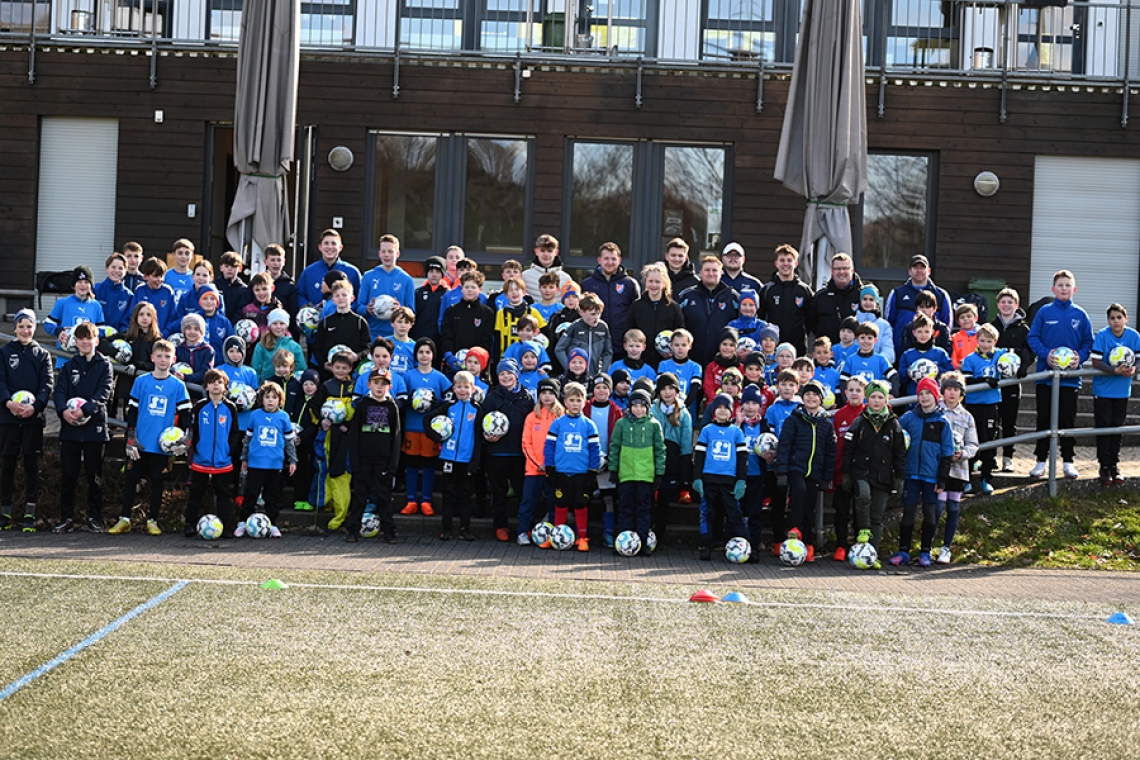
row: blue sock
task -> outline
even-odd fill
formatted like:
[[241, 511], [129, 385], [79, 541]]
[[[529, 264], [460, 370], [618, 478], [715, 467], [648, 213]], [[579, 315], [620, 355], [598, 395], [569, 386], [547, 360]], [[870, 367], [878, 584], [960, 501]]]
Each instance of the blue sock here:
[[946, 520], [943, 545], [949, 547], [951, 545], [957, 529], [960, 515], [960, 502], [956, 501], [948, 501], [946, 507]]
[[422, 497], [419, 501], [431, 503], [433, 499], [433, 492], [435, 476], [435, 470], [433, 466], [425, 466], [422, 470]]
[[408, 502], [419, 502], [419, 498], [420, 468], [409, 466], [406, 469], [406, 490]]
[[615, 514], [612, 512], [603, 512], [603, 531], [605, 535], [613, 536], [615, 527]]

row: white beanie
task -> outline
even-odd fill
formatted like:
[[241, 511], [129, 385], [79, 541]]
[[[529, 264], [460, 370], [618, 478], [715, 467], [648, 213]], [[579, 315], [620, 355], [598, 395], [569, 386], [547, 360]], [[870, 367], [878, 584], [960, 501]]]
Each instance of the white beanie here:
[[282, 322], [288, 326], [290, 323], [290, 315], [284, 308], [276, 308], [269, 312], [267, 319], [267, 323], [271, 325], [278, 322]]

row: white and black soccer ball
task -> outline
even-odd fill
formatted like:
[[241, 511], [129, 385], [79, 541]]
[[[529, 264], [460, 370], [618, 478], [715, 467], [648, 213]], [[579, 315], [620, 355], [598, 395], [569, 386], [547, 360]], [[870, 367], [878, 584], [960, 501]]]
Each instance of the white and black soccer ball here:
[[193, 373], [193, 369], [191, 365], [185, 362], [178, 362], [171, 366], [171, 373], [180, 379], [185, 381], [187, 377]]
[[738, 358], [745, 358], [750, 354], [756, 350], [757, 344], [755, 340], [746, 336], [739, 338], [737, 345], [737, 354]]
[[312, 306], [305, 306], [298, 311], [297, 316], [297, 323], [306, 335], [311, 335], [317, 327], [320, 321], [320, 314], [319, 310]]
[[996, 361], [996, 367], [998, 375], [1003, 378], [1012, 378], [1016, 377], [1021, 367], [1021, 359], [1017, 354], [1011, 351], [1007, 351], [999, 356]]
[[658, 540], [656, 536], [655, 532], [651, 531], [647, 534], [646, 546], [651, 553], [655, 551], [658, 545]]
[[802, 540], [794, 538], [789, 538], [782, 542], [780, 548], [779, 557], [782, 563], [789, 566], [797, 566], [801, 565], [806, 561], [807, 555], [807, 548]]
[[347, 420], [348, 412], [348, 405], [342, 398], [329, 398], [323, 404], [320, 411], [322, 419], [327, 419], [333, 424], [341, 424]]
[[640, 537], [636, 532], [627, 530], [619, 534], [614, 541], [614, 549], [621, 555], [627, 557], [631, 557], [637, 554], [641, 550], [642, 544]]
[[243, 339], [247, 346], [249, 346], [256, 342], [260, 335], [260, 329], [255, 321], [248, 319], [240, 319], [234, 326], [234, 333]]
[[861, 570], [873, 569], [878, 559], [877, 553], [873, 545], [869, 543], [858, 543], [853, 545], [848, 553], [848, 561], [854, 567]]
[[180, 332], [176, 332], [166, 337], [166, 340], [173, 345], [175, 349], [184, 344], [185, 342], [185, 336]]
[[26, 390], [19, 390], [12, 394], [11, 399], [14, 402], [18, 404], [31, 405], [35, 403], [36, 399], [35, 395]]
[[925, 358], [921, 358], [911, 364], [908, 370], [908, 376], [916, 384], [925, 377], [937, 378], [939, 371], [937, 363], [932, 360]]
[[128, 341], [121, 339], [117, 339], [112, 342], [112, 346], [116, 352], [114, 359], [117, 363], [125, 365], [129, 363], [133, 356], [133, 349], [131, 345]]
[[431, 419], [429, 425], [432, 431], [438, 435], [441, 441], [445, 441], [449, 439], [454, 431], [454, 427], [450, 418], [445, 415], [439, 415]]
[[549, 338], [543, 333], [539, 332], [532, 337], [530, 342], [537, 344], [540, 348], [545, 349], [549, 348]]
[[326, 361], [331, 363], [336, 355], [342, 353], [347, 354], [351, 357], [354, 352], [345, 344], [336, 344], [327, 353]]
[[1110, 350], [1106, 358], [1109, 366], [1113, 368], [1126, 367], [1131, 367], [1135, 365], [1135, 353], [1130, 347], [1119, 345]]
[[245, 520], [246, 530], [246, 535], [251, 538], [258, 539], [269, 537], [272, 528], [272, 524], [269, 517], [263, 513], [255, 513]]
[[742, 537], [734, 537], [727, 542], [725, 546], [725, 554], [726, 558], [730, 563], [737, 564], [742, 564], [748, 561], [751, 555], [752, 548], [748, 540]]
[[561, 551], [567, 550], [573, 547], [576, 543], [574, 530], [569, 526], [564, 524], [556, 526], [551, 530], [550, 539], [552, 547], [556, 550]]
[[669, 330], [664, 330], [656, 335], [654, 342], [654, 347], [658, 354], [665, 358], [672, 358], [671, 342], [673, 335], [673, 331]]
[[215, 540], [221, 537], [224, 531], [224, 525], [218, 516], [213, 514], [207, 514], [200, 518], [196, 525], [198, 535], [203, 539], [208, 541]]
[[[66, 402], [66, 409], [78, 412], [82, 412], [82, 408], [86, 401], [86, 400], [80, 397], [73, 397]], [[91, 418], [84, 416], [82, 416], [77, 421], [69, 423], [74, 426], [81, 426], [87, 424]]]
[[78, 350], [72, 328], [68, 328], [60, 331], [58, 334], [58, 342], [61, 350], [76, 353]]
[[764, 432], [757, 437], [753, 446], [754, 453], [762, 457], [770, 456], [776, 453], [780, 439], [773, 433], [769, 432]]
[[171, 426], [164, 429], [159, 436], [159, 446], [163, 453], [170, 455], [180, 455], [185, 453], [188, 446], [188, 435], [186, 431], [175, 426]]
[[381, 527], [380, 519], [374, 513], [367, 513], [362, 517], [360, 531], [360, 536], [364, 538], [372, 538], [379, 534]]
[[1057, 368], [1064, 370], [1075, 369], [1079, 366], [1079, 357], [1077, 353], [1068, 347], [1062, 347], [1054, 349], [1052, 353], [1053, 361]]
[[229, 390], [229, 398], [235, 405], [239, 411], [246, 411], [252, 409], [256, 401], [256, 391], [250, 385], [243, 383], [234, 383]]
[[483, 418], [483, 430], [486, 435], [493, 437], [503, 436], [509, 431], [510, 425], [508, 417], [502, 412], [497, 410], [489, 413]]
[[411, 400], [411, 406], [414, 411], [422, 413], [428, 411], [431, 407], [434, 401], [434, 394], [432, 390], [428, 388], [419, 388], [413, 392]]
[[552, 523], [545, 521], [534, 526], [531, 533], [531, 539], [535, 546], [540, 546], [550, 539], [554, 527]]
[[398, 302], [392, 295], [380, 295], [371, 300], [371, 305], [374, 316], [383, 321], [390, 321], [394, 310], [398, 307]]

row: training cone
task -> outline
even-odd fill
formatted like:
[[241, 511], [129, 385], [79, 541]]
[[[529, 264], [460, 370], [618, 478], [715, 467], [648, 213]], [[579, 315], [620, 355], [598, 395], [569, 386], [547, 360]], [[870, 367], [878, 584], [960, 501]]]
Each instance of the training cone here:
[[1126, 625], [1130, 625], [1134, 624], [1134, 620], [1125, 612], [1117, 612], [1108, 618], [1106, 622], [1111, 624]]
[[286, 584], [277, 579], [270, 579], [261, 584], [260, 588], [268, 590], [279, 590], [288, 588]]
[[701, 589], [692, 595], [689, 600], [690, 602], [703, 603], [715, 603], [720, 601], [720, 599], [705, 589]]
[[748, 603], [749, 601], [746, 596], [739, 592], [731, 592], [723, 597], [722, 597], [720, 601], [726, 603]]

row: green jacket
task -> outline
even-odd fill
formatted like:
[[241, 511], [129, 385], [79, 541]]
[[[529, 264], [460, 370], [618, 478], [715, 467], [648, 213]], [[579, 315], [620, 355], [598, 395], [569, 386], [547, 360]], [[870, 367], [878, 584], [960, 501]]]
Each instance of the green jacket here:
[[608, 466], [611, 472], [617, 473], [619, 482], [651, 482], [665, 473], [666, 452], [663, 431], [659, 422], [648, 414], [640, 419], [635, 419], [628, 415], [623, 416], [615, 425], [610, 437]]

